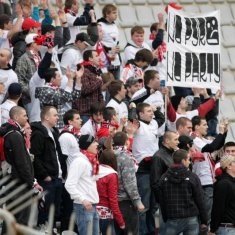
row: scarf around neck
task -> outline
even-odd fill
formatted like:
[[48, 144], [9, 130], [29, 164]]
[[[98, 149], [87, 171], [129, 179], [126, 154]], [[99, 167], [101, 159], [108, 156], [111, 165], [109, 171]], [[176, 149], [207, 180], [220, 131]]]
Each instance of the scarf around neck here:
[[99, 171], [99, 162], [96, 155], [91, 153], [86, 150], [81, 150], [81, 151], [88, 159], [92, 165], [93, 169], [93, 171], [92, 175], [98, 175]]

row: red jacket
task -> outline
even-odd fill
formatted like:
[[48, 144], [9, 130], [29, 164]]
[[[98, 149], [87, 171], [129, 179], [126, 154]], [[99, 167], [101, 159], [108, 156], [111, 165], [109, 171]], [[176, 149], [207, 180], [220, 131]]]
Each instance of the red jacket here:
[[108, 208], [112, 210], [114, 218], [119, 226], [121, 226], [125, 225], [125, 223], [119, 208], [118, 203], [117, 192], [118, 194], [118, 176], [116, 173], [112, 173], [100, 178], [97, 182], [97, 188], [100, 200], [98, 206], [103, 206]]

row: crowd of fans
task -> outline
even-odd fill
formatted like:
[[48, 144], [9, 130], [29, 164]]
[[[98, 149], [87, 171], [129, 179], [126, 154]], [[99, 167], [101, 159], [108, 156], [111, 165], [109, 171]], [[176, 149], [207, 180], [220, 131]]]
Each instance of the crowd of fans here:
[[[164, 86], [166, 67], [165, 19], [162, 12], [158, 14], [158, 22], [153, 22], [150, 28], [149, 41], [144, 41], [144, 34], [148, 34], [140, 25], [131, 28], [131, 39], [127, 44], [121, 57], [119, 43], [119, 27], [115, 24], [118, 14], [118, 7], [110, 3], [103, 7], [103, 17], [97, 20], [93, 0], [84, 0], [84, 5], [79, 5], [78, 0], [56, 0], [56, 8], [51, 7], [49, 0], [20, 0], [8, 3], [0, 2], [0, 78], [1, 125], [0, 132], [1, 165], [2, 175], [10, 175], [12, 179], [18, 179], [16, 187], [26, 183], [25, 194], [33, 188], [39, 192], [45, 192], [44, 206], [39, 208], [36, 229], [46, 230], [50, 205], [55, 204], [55, 226], [57, 221], [61, 221], [60, 232], [67, 230], [71, 213], [76, 212], [76, 230], [80, 235], [121, 234], [145, 235], [149, 234], [172, 235], [184, 234], [190, 235], [205, 234], [230, 235], [235, 233], [235, 142], [225, 142], [229, 124], [226, 118], [218, 121], [218, 109], [221, 92], [203, 88], [170, 88]], [[17, 222], [27, 225], [29, 217], [30, 209], [26, 208], [16, 215]], [[171, 7], [180, 11], [181, 7], [172, 3]], [[80, 26], [87, 26], [87, 32], [81, 32]], [[159, 226], [156, 222], [156, 214], [159, 218]], [[52, 233], [58, 234], [55, 227]]]

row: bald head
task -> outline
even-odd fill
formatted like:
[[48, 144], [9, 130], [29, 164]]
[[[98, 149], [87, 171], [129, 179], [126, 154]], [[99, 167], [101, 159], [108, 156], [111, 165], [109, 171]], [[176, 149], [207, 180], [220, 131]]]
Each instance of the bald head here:
[[26, 124], [28, 120], [27, 114], [25, 109], [19, 106], [15, 106], [12, 108], [11, 109], [9, 113], [10, 119], [14, 120], [16, 122], [22, 127], [24, 127]]
[[164, 146], [165, 146], [170, 149], [176, 150], [178, 147], [178, 142], [179, 144], [178, 137], [179, 137], [177, 133], [175, 132], [170, 131], [166, 131], [163, 137], [163, 142]]

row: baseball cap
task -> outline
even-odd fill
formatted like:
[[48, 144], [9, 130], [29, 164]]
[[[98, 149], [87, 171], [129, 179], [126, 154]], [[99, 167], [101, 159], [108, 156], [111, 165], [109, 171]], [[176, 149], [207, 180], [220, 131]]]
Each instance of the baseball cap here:
[[93, 42], [88, 34], [84, 33], [80, 33], [76, 35], [76, 38], [75, 42], [79, 41], [84, 42], [89, 46], [94, 46], [95, 44], [95, 42]]
[[220, 161], [220, 164], [221, 168], [225, 170], [232, 162], [235, 162], [235, 156], [227, 155], [226, 155], [222, 157]]
[[18, 83], [12, 83], [8, 88], [8, 93], [9, 95], [13, 95], [17, 96], [21, 95], [22, 91], [21, 85]]
[[23, 30], [29, 30], [31, 28], [37, 28], [41, 26], [41, 23], [37, 22], [33, 19], [32, 18], [28, 18], [24, 20], [22, 26]]
[[33, 39], [38, 36], [37, 35], [37, 34], [28, 34], [25, 39], [26, 45], [30, 44], [36, 41]]
[[79, 145], [80, 149], [85, 150], [87, 150], [90, 145], [95, 141], [95, 138], [91, 135], [81, 135], [79, 139]]

